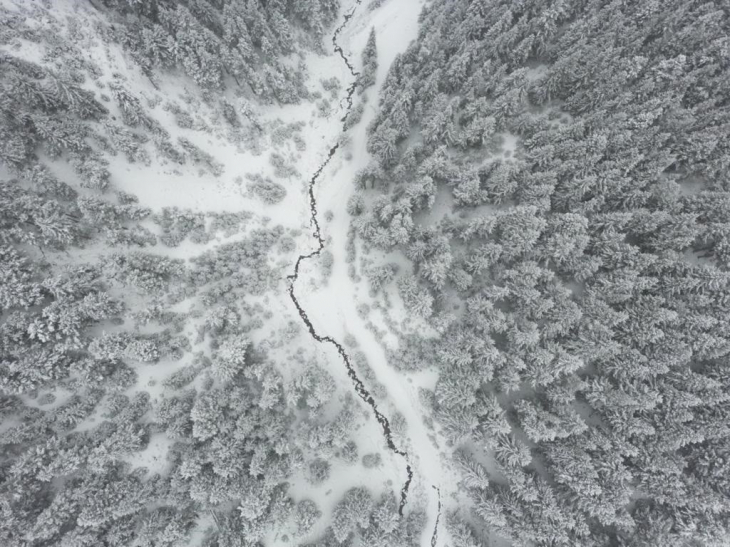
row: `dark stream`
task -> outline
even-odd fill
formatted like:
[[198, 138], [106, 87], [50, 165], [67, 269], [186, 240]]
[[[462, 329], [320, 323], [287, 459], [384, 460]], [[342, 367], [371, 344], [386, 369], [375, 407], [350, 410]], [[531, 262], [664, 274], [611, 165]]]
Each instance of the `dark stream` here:
[[431, 546], [436, 547], [437, 543], [438, 533], [438, 529], [441, 513], [441, 496], [440, 489], [433, 484], [432, 487], [437, 493], [438, 504], [437, 507], [437, 515], [434, 527], [434, 530], [431, 539]]
[[[293, 273], [287, 276], [289, 285], [288, 292], [302, 320], [307, 327], [310, 334], [317, 342], [330, 344], [336, 348], [345, 364], [348, 375], [352, 381], [359, 397], [370, 406], [383, 432], [388, 448], [393, 452], [404, 459], [406, 464], [407, 478], [401, 490], [401, 497], [398, 514], [402, 515], [413, 476], [413, 472], [406, 452], [398, 448], [394, 442], [389, 420], [379, 410], [376, 402], [355, 371], [350, 357], [343, 346], [331, 337], [318, 334], [304, 309], [295, 295], [294, 288], [299, 275], [300, 266], [303, 261], [319, 255], [324, 248], [325, 241], [322, 237], [317, 215], [317, 204], [314, 193], [314, 187], [322, 172], [340, 147], [339, 142], [330, 148], [327, 156], [310, 179], [308, 189], [311, 218], [311, 222], [314, 228], [313, 235], [317, 241], [317, 249], [307, 254], [298, 256]], [[343, 23], [335, 31], [332, 38], [333, 49], [342, 58], [353, 78], [352, 84], [348, 86], [345, 99], [347, 103], [346, 113], [340, 121], [345, 122], [353, 105], [353, 95], [357, 87], [357, 79], [359, 75], [337, 42], [337, 38], [339, 34], [349, 22], [361, 0], [357, 0], [355, 6], [349, 13], [345, 14]], [[441, 505], [439, 492], [439, 513], [430, 545], [436, 546], [436, 537]]]

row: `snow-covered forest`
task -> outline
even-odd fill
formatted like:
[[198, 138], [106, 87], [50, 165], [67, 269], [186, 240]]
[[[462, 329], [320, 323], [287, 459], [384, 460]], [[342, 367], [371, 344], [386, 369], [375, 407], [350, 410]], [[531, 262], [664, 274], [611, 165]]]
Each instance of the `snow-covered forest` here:
[[484, 0], [0, 0], [0, 545], [10, 547], [272, 547], [724, 547], [730, 536], [730, 9], [722, 1]]

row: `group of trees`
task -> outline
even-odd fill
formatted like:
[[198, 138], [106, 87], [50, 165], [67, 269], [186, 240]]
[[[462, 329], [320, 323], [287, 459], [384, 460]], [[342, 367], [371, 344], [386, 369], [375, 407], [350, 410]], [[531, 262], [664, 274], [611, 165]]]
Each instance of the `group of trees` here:
[[[295, 102], [306, 96], [303, 66], [292, 68], [291, 58], [305, 47], [321, 48], [322, 34], [338, 14], [337, 0], [151, 2], [102, 0], [84, 5], [10, 2], [0, 8], [0, 259], [0, 545], [14, 547], [117, 545], [175, 547], [197, 543], [211, 547], [259, 545], [269, 533], [302, 542], [323, 515], [314, 500], [291, 497], [288, 481], [305, 475], [315, 484], [327, 483], [331, 467], [359, 463], [357, 446], [350, 438], [357, 414], [353, 398], [340, 405], [334, 381], [322, 367], [313, 364], [284, 379], [280, 370], [300, 364], [271, 361], [265, 349], [296, 342], [297, 329], [266, 333], [266, 345], [251, 342], [272, 316], [268, 298], [284, 284], [275, 253], [292, 254], [294, 234], [251, 213], [208, 213], [175, 207], [151, 208], [115, 187], [129, 163], [154, 185], [152, 164], [193, 164], [217, 176], [224, 166], [196, 143], [192, 131], [208, 130], [208, 112], [243, 134], [246, 118], [258, 134], [272, 129], [274, 145], [292, 139], [297, 150], [304, 149], [300, 124], [261, 126], [242, 98]], [[167, 108], [184, 135], [174, 139], [157, 118], [160, 96], [142, 93], [135, 82], [134, 63], [128, 63], [130, 77], [100, 69], [96, 53], [105, 51], [111, 60], [122, 47], [155, 85], [164, 69], [179, 68], [191, 80], [184, 100], [199, 111], [195, 117], [172, 102]], [[399, 517], [393, 500], [379, 514], [387, 515], [371, 544], [415, 544], [420, 527]], [[378, 507], [368, 496], [361, 528], [347, 524], [353, 500], [346, 496], [338, 513], [337, 538], [363, 532]], [[253, 176], [249, 190], [269, 205], [282, 201], [287, 190], [267, 178]], [[272, 168], [289, 176], [296, 172], [289, 158], [272, 153]], [[239, 234], [253, 217], [262, 225], [219, 245], [214, 236]], [[186, 241], [209, 246], [192, 260], [180, 248]], [[227, 102], [228, 77], [239, 81], [236, 106]], [[336, 94], [340, 83], [329, 80], [324, 90]]]
[[[92, 356], [52, 354], [46, 348], [45, 359], [55, 359], [57, 368], [45, 370], [35, 362], [18, 369], [35, 372], [40, 378], [14, 387], [4, 381], [1, 396], [3, 418], [14, 423], [0, 435], [5, 473], [0, 481], [4, 517], [0, 532], [4, 546], [89, 543], [184, 545], [198, 520], [212, 514], [219, 526], [209, 532], [209, 544], [225, 544], [243, 536], [250, 543], [262, 538], [272, 527], [286, 527], [294, 515], [294, 502], [287, 494], [287, 479], [301, 464], [301, 453], [288, 442], [292, 413], [287, 407], [281, 378], [271, 364], [259, 360], [237, 336], [222, 343], [213, 360], [212, 372], [218, 384], [199, 392], [190, 386], [193, 376], [177, 383], [175, 393], [152, 405], [148, 394], [139, 391], [132, 399], [121, 392], [135, 384], [134, 379], [119, 384], [111, 380], [124, 365], [115, 355], [101, 356], [92, 350]], [[162, 435], [174, 442], [168, 454], [168, 472], [148, 477], [145, 469], [130, 467], [125, 458], [145, 449], [152, 435]], [[69, 374], [76, 377], [76, 395], [52, 409], [26, 405], [12, 392], [29, 393], [48, 386]], [[76, 427], [99, 411], [104, 419], [95, 428]], [[297, 511], [300, 528], [307, 519]], [[43, 347], [35, 355], [43, 358]]]
[[129, 2], [125, 0], [104, 0], [104, 4], [124, 17], [116, 28], [117, 38], [130, 50], [138, 64], [149, 74], [160, 69], [179, 68], [205, 89], [220, 90], [226, 87], [226, 78], [230, 77], [239, 85], [250, 89], [262, 100], [275, 100], [285, 103], [294, 103], [309, 95], [304, 84], [306, 67], [301, 64], [295, 69], [282, 58], [298, 52], [298, 47], [322, 48], [324, 30], [333, 23], [339, 8], [339, 0], [279, 0], [266, 2], [226, 0], [221, 1], [189, 0], [182, 2], [159, 0], [148, 2]]
[[358, 80], [358, 84], [360, 87], [360, 92], [375, 84], [377, 73], [378, 62], [377, 61], [377, 51], [375, 29], [372, 28], [365, 47], [362, 53], [362, 66]]
[[392, 493], [385, 494], [376, 502], [365, 487], [355, 487], [346, 492], [333, 511], [331, 526], [327, 528], [325, 535], [316, 543], [305, 547], [325, 547], [351, 544], [357, 537], [358, 545], [365, 547], [389, 547], [393, 546], [414, 547], [421, 545], [421, 531], [424, 524], [425, 514], [419, 511], [412, 511], [406, 517], [399, 516], [397, 500]]
[[[220, 524], [209, 534], [211, 544], [262, 537], [272, 527], [288, 528], [295, 502], [286, 495], [286, 479], [301, 466], [301, 450], [288, 448], [292, 413], [281, 379], [273, 365], [260, 359], [241, 336], [247, 325], [231, 311], [209, 336], [215, 343], [211, 359], [184, 369], [165, 385], [172, 394], [154, 402], [138, 383], [138, 365], [152, 366], [162, 359], [177, 360], [191, 349], [187, 337], [173, 334], [182, 330], [173, 313], [158, 308], [175, 285], [195, 292], [202, 283], [212, 284], [226, 276], [225, 259], [258, 271], [281, 232], [271, 229], [211, 256], [204, 255], [191, 270], [180, 260], [140, 251], [110, 253], [102, 262], [60, 266], [57, 261], [91, 238], [92, 227], [123, 227], [130, 217], [138, 217], [141, 210], [122, 195], [118, 206], [89, 198], [73, 203], [74, 192], [38, 167], [27, 175], [18, 167], [21, 178], [3, 181], [0, 205], [0, 416], [4, 425], [0, 437], [0, 505], [4, 517], [0, 529], [2, 545], [143, 544], [184, 545], [200, 521], [213, 514]], [[166, 473], [152, 475], [126, 462], [147, 448], [153, 436], [165, 435], [173, 442]], [[147, 334], [119, 329], [135, 300], [122, 296], [131, 287], [155, 304], [143, 318]], [[304, 382], [297, 395], [310, 402], [325, 397], [326, 388]], [[273, 279], [268, 270], [262, 276], [267, 291]], [[172, 321], [174, 331], [158, 328]], [[228, 289], [248, 291], [238, 283]]]
[[[436, 322], [451, 311], [456, 293], [461, 310], [441, 338], [422, 340], [418, 355], [441, 368], [432, 404], [443, 433], [457, 445], [472, 440], [457, 456], [473, 510], [452, 521], [458, 545], [476, 545], [485, 529], [518, 545], [723, 545], [730, 538], [727, 468], [730, 440], [729, 314], [730, 154], [730, 79], [726, 60], [730, 15], [718, 2], [611, 3], [600, 0], [508, 1], [482, 2], [439, 0], [425, 7], [418, 39], [391, 67], [367, 144], [375, 162], [358, 176], [358, 185], [382, 192], [367, 209], [358, 204], [354, 224], [366, 242], [388, 249], [399, 246], [414, 263], [416, 278], [400, 277], [398, 287], [408, 308]], [[418, 213], [430, 208], [438, 191], [452, 194], [456, 214], [436, 224], [422, 225]], [[400, 355], [405, 367], [425, 363]]]

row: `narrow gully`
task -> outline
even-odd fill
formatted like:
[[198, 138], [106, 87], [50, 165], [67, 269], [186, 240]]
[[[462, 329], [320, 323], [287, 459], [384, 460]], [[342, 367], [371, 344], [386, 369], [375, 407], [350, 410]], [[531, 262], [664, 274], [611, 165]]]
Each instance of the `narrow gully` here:
[[[314, 187], [324, 169], [329, 163], [339, 148], [339, 142], [331, 147], [326, 158], [310, 179], [308, 187], [310, 210], [310, 221], [314, 227], [313, 235], [317, 241], [317, 249], [307, 254], [298, 256], [295, 264], [293, 273], [287, 276], [289, 295], [312, 338], [319, 343], [326, 343], [335, 347], [345, 364], [347, 373], [354, 385], [356, 393], [364, 402], [370, 406], [383, 432], [388, 448], [397, 455], [403, 458], [406, 464], [407, 479], [401, 490], [401, 498], [399, 508], [399, 515], [403, 514], [413, 476], [413, 472], [407, 453], [396, 446], [389, 421], [379, 409], [374, 399], [357, 374], [349, 355], [341, 344], [331, 337], [318, 334], [304, 309], [295, 295], [294, 287], [299, 275], [300, 268], [303, 261], [319, 255], [325, 246], [317, 216], [317, 203], [314, 193]], [[353, 82], [348, 86], [345, 98], [347, 105], [346, 111], [341, 121], [344, 124], [353, 106], [353, 95], [357, 87], [357, 79], [359, 75], [337, 42], [337, 37], [349, 22], [361, 0], [356, 0], [355, 5], [344, 17], [343, 23], [335, 31], [332, 38], [333, 49], [339, 55], [346, 65], [353, 78]], [[441, 505], [439, 491], [439, 512], [431, 542], [435, 546], [436, 537]]]

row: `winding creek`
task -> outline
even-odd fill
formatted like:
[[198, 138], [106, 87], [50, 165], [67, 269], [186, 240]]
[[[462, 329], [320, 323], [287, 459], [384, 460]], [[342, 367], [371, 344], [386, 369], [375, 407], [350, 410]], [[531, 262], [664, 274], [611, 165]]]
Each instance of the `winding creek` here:
[[437, 498], [438, 502], [437, 509], [437, 516], [435, 521], [433, 533], [431, 539], [431, 547], [437, 547], [438, 532], [438, 528], [441, 514], [441, 506], [442, 508], [441, 499], [441, 493], [439, 488], [432, 484], [432, 488], [437, 492]]
[[[319, 255], [325, 246], [317, 216], [317, 203], [314, 193], [315, 184], [341, 145], [337, 143], [329, 149], [327, 156], [309, 180], [308, 189], [310, 212], [310, 221], [313, 227], [313, 235], [317, 242], [317, 248], [310, 253], [298, 256], [293, 273], [287, 276], [289, 295], [312, 338], [319, 343], [330, 344], [336, 348], [346, 367], [347, 373], [354, 385], [356, 393], [372, 410], [381, 428], [389, 449], [404, 460], [406, 466], [407, 478], [400, 492], [399, 515], [403, 514], [413, 476], [413, 471], [408, 454], [395, 444], [389, 420], [379, 409], [376, 402], [359, 377], [345, 348], [332, 337], [318, 334], [307, 314], [295, 295], [295, 284], [298, 279], [302, 262]], [[342, 24], [336, 28], [332, 37], [333, 48], [346, 65], [353, 78], [352, 83], [348, 86], [345, 98], [347, 105], [346, 111], [341, 121], [344, 124], [353, 106], [353, 95], [356, 89], [358, 74], [337, 41], [339, 34], [349, 23], [361, 1], [356, 0], [355, 5], [344, 17]], [[433, 487], [438, 493], [438, 512], [430, 545], [435, 547], [441, 509], [440, 492], [434, 485]]]

